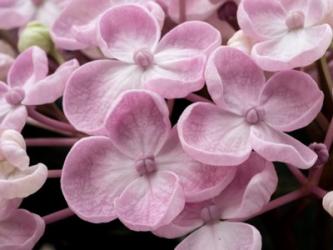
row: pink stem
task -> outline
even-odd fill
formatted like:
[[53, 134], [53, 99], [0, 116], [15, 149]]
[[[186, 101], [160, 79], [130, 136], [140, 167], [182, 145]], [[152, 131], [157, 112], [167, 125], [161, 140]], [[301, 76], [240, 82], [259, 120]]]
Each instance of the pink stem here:
[[171, 100], [167, 100], [167, 105], [169, 110], [169, 114], [171, 117], [172, 114], [175, 102], [175, 100], [173, 99], [169, 99]]
[[185, 99], [190, 101], [193, 102], [208, 102], [212, 103], [211, 102], [208, 98], [207, 100], [206, 98], [196, 94], [191, 93], [193, 94], [189, 94], [186, 98], [185, 96]]
[[74, 215], [74, 213], [70, 208], [66, 208], [50, 214], [45, 216], [43, 216], [43, 218], [45, 222], [45, 224], [49, 224], [65, 219]]
[[36, 147], [67, 147], [65, 146], [70, 147], [74, 144], [80, 139], [78, 138], [28, 138], [26, 139], [25, 139], [27, 146]]
[[60, 169], [58, 170], [48, 170], [48, 178], [60, 178], [62, 174], [62, 170]]
[[291, 165], [288, 165], [288, 168], [290, 171], [299, 182], [299, 183], [304, 185], [304, 184], [308, 183], [308, 180], [303, 174], [300, 170], [295, 167]]
[[179, 12], [180, 22], [182, 22], [186, 21], [186, 1], [188, 0], [180, 0], [179, 3]]
[[322, 189], [323, 188], [321, 188], [317, 186], [313, 186], [310, 190], [311, 190], [311, 192], [319, 198], [322, 199], [327, 193], [327, 191]]
[[65, 131], [70, 133], [73, 134], [77, 134], [78, 132], [69, 124], [55, 120], [44, 115], [36, 111], [34, 107], [28, 107], [28, 113], [30, 117], [36, 121], [49, 127], [54, 128], [61, 131]]

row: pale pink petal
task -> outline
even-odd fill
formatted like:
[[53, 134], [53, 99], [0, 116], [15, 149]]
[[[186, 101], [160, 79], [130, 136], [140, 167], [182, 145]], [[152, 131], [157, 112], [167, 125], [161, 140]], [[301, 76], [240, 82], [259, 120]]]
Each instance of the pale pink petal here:
[[200, 216], [202, 209], [210, 202], [201, 202], [197, 203], [186, 203], [184, 208], [180, 214], [169, 224], [161, 227], [152, 232], [157, 236], [167, 238], [169, 239], [181, 237], [185, 235], [198, 228], [204, 224], [204, 220]]
[[112, 6], [112, 2], [109, 0], [72, 0], [61, 13], [54, 23], [51, 32], [54, 41], [57, 46], [61, 48], [71, 50], [75, 50], [84, 49], [96, 45], [96, 29], [98, 17], [106, 10]]
[[0, 80], [6, 80], [7, 76], [7, 74], [13, 62], [16, 55], [16, 53], [13, 49], [8, 43], [3, 40], [0, 40]]
[[42, 186], [45, 182], [47, 178], [47, 170], [46, 166], [41, 163], [27, 168], [22, 171], [20, 170], [15, 170], [15, 167], [11, 166], [8, 162], [4, 161], [1, 164], [2, 171], [0, 174], [0, 187], [1, 193], [3, 198], [9, 199], [18, 198], [23, 198], [28, 196], [38, 191]]
[[221, 218], [226, 219], [239, 219], [248, 217], [260, 211], [269, 201], [271, 196], [277, 188], [278, 178], [272, 163], [264, 159], [255, 153], [252, 153], [249, 159], [238, 167], [237, 170], [236, 176], [228, 187], [223, 191], [219, 197], [215, 199], [216, 202], [222, 211], [222, 215]]
[[48, 61], [46, 53], [38, 47], [34, 46], [26, 50], [18, 56], [9, 71], [8, 76], [8, 83], [10, 87], [22, 87], [27, 84], [30, 84], [45, 78], [48, 72]]
[[43, 104], [52, 103], [62, 96], [65, 88], [65, 84], [75, 69], [76, 70], [79, 66], [79, 62], [75, 59], [68, 61], [60, 66], [54, 73], [43, 79], [39, 81], [29, 83], [24, 86], [25, 92], [25, 97], [22, 102], [25, 105], [39, 105]]
[[22, 199], [18, 198], [16, 199], [12, 199], [8, 200], [4, 199], [0, 199], [0, 223], [6, 219], [13, 214], [20, 205], [22, 201]]
[[250, 37], [246, 36], [242, 30], [238, 30], [238, 31], [234, 33], [232, 37], [228, 40], [227, 45], [230, 47], [238, 49], [245, 53], [245, 54], [250, 55], [252, 49], [253, 43], [253, 42]]
[[207, 64], [205, 75], [206, 82], [208, 90], [212, 98], [217, 105], [225, 109], [230, 110], [240, 115], [242, 115], [249, 109], [257, 105], [260, 92], [265, 82], [264, 72], [256, 65], [250, 57], [239, 50], [227, 47], [220, 47], [211, 56]]
[[160, 29], [162, 29], [164, 24], [165, 18], [165, 14], [161, 6], [157, 3], [153, 1], [147, 0], [141, 1], [143, 0], [132, 0], [133, 3], [138, 3], [143, 5], [156, 19], [160, 27]]
[[166, 34], [161, 40], [156, 50], [156, 57], [158, 61], [173, 61], [182, 58], [191, 57], [195, 57], [199, 53], [204, 53], [208, 55], [216, 48], [221, 44], [221, 37], [220, 32], [211, 25], [205, 22], [197, 21], [190, 21], [181, 24], [177, 26]]
[[115, 100], [119, 94], [126, 90], [142, 88], [140, 82], [141, 72], [139, 68], [134, 65], [128, 65], [117, 61], [107, 60], [98, 60], [86, 64], [82, 66], [74, 72], [66, 84], [64, 95], [64, 109], [66, 116], [76, 129], [83, 131], [89, 134], [97, 133], [103, 129], [102, 126], [109, 110]]
[[133, 181], [115, 201], [115, 206], [116, 212], [119, 218], [129, 229], [137, 231], [147, 231], [154, 230], [161, 226], [169, 224], [182, 210], [185, 204], [185, 200], [183, 195], [183, 191], [177, 176], [171, 172], [165, 171], [159, 171], [149, 176], [143, 176]]
[[248, 141], [249, 137], [250, 129], [248, 125], [242, 117], [233, 114], [220, 109], [213, 104], [203, 103], [197, 103], [188, 107], [181, 116], [178, 122], [178, 131], [181, 143], [185, 151], [192, 157], [197, 160], [207, 164], [228, 166], [237, 165], [243, 162], [249, 157], [251, 150], [250, 145]]
[[0, 29], [11, 29], [20, 27], [24, 25], [31, 19], [34, 14], [35, 10], [35, 6], [33, 5], [32, 1], [22, 0], [8, 0], [4, 1], [1, 1], [0, 6]]
[[119, 60], [130, 63], [134, 62], [134, 57], [136, 52], [143, 49], [153, 53], [160, 38], [160, 28], [158, 22], [148, 10], [139, 5], [133, 5], [122, 5], [114, 7], [105, 12], [100, 19], [98, 27], [98, 44], [105, 56], [112, 58], [116, 58]]
[[129, 159], [114, 147], [110, 139], [106, 137], [91, 137], [83, 139], [76, 143], [69, 153], [65, 161], [61, 181], [62, 192], [69, 206], [79, 217], [85, 220], [96, 223], [107, 222], [116, 219], [114, 207], [114, 199], [119, 196], [126, 186], [139, 176], [136, 172], [134, 166], [134, 162]]
[[333, 191], [331, 191], [327, 193], [324, 197], [322, 201], [323, 208], [332, 216], [333, 216]]
[[36, 20], [46, 25], [46, 26], [51, 28], [53, 24], [67, 4], [68, 4], [72, 1], [66, 0], [50, 0], [46, 1], [43, 1], [43, 2], [38, 8], [37, 12], [35, 16], [35, 20]]
[[144, 87], [157, 93], [166, 98], [181, 98], [186, 96], [193, 92], [200, 90], [204, 85], [204, 71], [206, 63], [206, 57], [203, 55], [191, 58], [186, 58], [178, 60], [166, 62], [160, 62], [149, 69], [144, 73], [141, 80], [144, 84]]
[[[240, 23], [241, 28], [247, 35], [251, 36], [255, 36], [256, 34], [253, 34], [251, 29], [253, 28], [257, 34], [259, 34], [262, 38], [270, 39], [273, 37], [277, 37], [286, 34], [288, 30], [287, 26], [285, 22], [286, 18], [286, 13], [284, 9], [279, 0], [269, 0], [271, 1], [263, 0], [243, 0], [241, 4], [242, 6], [242, 10], [244, 14], [238, 14], [238, 18], [241, 20]], [[250, 23], [243, 27], [242, 23]], [[248, 26], [253, 26], [249, 29], [247, 29]], [[244, 17], [245, 21], [242, 20]]]
[[[9, 108], [8, 113], [7, 112], [5, 117], [1, 120], [0, 127], [2, 129], [13, 129], [18, 131], [22, 130], [26, 122], [28, 116], [26, 107], [22, 105], [17, 106], [13, 107], [7, 104]], [[0, 113], [2, 113], [3, 109], [0, 109]], [[4, 111], [7, 107], [3, 107]]]
[[174, 250], [201, 250], [205, 249], [214, 250], [261, 250], [262, 244], [261, 240], [261, 236], [258, 230], [254, 227], [248, 224], [237, 222], [215, 222], [217, 223], [207, 225], [199, 229], [191, 234], [180, 243]]
[[315, 118], [320, 111], [323, 103], [324, 96], [316, 83], [308, 74], [297, 71], [283, 71], [272, 76], [265, 86], [260, 97], [260, 104], [263, 108], [265, 113], [264, 118], [265, 122], [278, 130], [285, 131], [292, 131], [306, 126]]
[[306, 169], [313, 166], [317, 159], [317, 154], [300, 142], [292, 137], [282, 132], [277, 131], [267, 126], [267, 125], [262, 124], [258, 126], [254, 126], [251, 128], [250, 143], [254, 150], [263, 157], [267, 160], [272, 161], [277, 161], [287, 163], [295, 166], [302, 169]]
[[179, 178], [182, 186], [184, 190], [186, 202], [198, 202], [212, 198], [216, 196], [231, 182], [234, 177], [236, 172], [236, 168], [224, 167], [217, 167], [203, 164], [194, 160], [184, 152], [180, 144], [176, 128], [174, 128], [169, 138], [161, 150], [155, 158], [159, 169], [168, 170], [176, 174]]
[[33, 249], [38, 240], [42, 237], [45, 229], [45, 224], [43, 219], [39, 216], [22, 209], [18, 209], [13, 214], [4, 221], [0, 222], [0, 229], [1, 227], [0, 236], [0, 249], [13, 250], [22, 250]]
[[252, 56], [261, 68], [268, 71], [278, 71], [290, 69], [297, 67], [301, 67], [309, 65], [324, 55], [332, 40], [332, 28], [327, 24], [320, 25], [292, 31], [280, 38], [264, 41], [253, 46]]
[[130, 157], [137, 160], [153, 156], [158, 152], [165, 142], [169, 134], [171, 126], [169, 118], [169, 112], [165, 101], [155, 93], [143, 90], [132, 90], [123, 93], [114, 104], [113, 108], [108, 117], [105, 124], [105, 127], [109, 136], [117, 148]]

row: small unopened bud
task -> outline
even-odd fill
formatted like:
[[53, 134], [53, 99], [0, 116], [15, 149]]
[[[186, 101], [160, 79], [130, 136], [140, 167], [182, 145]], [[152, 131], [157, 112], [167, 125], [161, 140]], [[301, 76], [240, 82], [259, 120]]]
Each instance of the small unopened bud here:
[[33, 46], [37, 46], [44, 50], [47, 53], [51, 53], [54, 49], [54, 44], [49, 33], [48, 27], [38, 22], [30, 22], [22, 32], [21, 31], [20, 37], [18, 43], [18, 48], [20, 52], [22, 52], [28, 48]]
[[317, 161], [315, 165], [320, 165], [324, 164], [328, 161], [329, 157], [329, 153], [327, 148], [325, 144], [321, 143], [313, 143], [309, 145], [310, 149], [312, 149], [318, 156], [318, 157]]
[[333, 191], [329, 192], [325, 195], [323, 199], [322, 204], [325, 210], [333, 217]]

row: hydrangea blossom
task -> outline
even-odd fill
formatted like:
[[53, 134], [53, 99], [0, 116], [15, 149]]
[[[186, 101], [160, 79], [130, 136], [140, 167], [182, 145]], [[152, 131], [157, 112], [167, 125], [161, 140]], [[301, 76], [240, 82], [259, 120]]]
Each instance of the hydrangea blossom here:
[[183, 23], [169, 32], [160, 40], [160, 29], [156, 20], [147, 10], [137, 5], [122, 5], [110, 9], [100, 18], [99, 31], [100, 47], [106, 56], [116, 60], [97, 60], [84, 65], [74, 72], [67, 84], [64, 95], [64, 111], [69, 120], [77, 129], [90, 134], [99, 133], [107, 113], [112, 103], [121, 92], [130, 89], [139, 89], [143, 88], [152, 90], [167, 98], [174, 98], [183, 97], [203, 87], [204, 83], [204, 71], [207, 55], [220, 44], [221, 40], [219, 32], [211, 26], [203, 22], [197, 21]]
[[332, 30], [329, 24], [325, 23], [327, 15], [327, 0], [274, 0], [270, 1], [262, 0], [243, 0], [240, 5], [238, 11], [238, 21], [242, 31], [254, 44], [251, 50], [251, 55], [261, 68], [268, 71], [274, 71], [285, 70], [309, 65], [324, 55], [332, 40]]
[[43, 234], [45, 228], [45, 224], [42, 218], [35, 214], [29, 212], [23, 209], [17, 209], [18, 205], [20, 204], [20, 200], [4, 200], [0, 199], [0, 249], [8, 249], [23, 250], [32, 249], [37, 242]]
[[266, 83], [263, 72], [247, 55], [236, 49], [225, 47], [220, 47], [212, 55], [208, 63], [205, 75], [208, 90], [215, 103], [197, 103], [189, 106], [181, 116], [178, 127], [180, 139], [185, 150], [195, 159], [208, 164], [217, 165], [238, 165], [248, 158], [252, 150], [271, 161], [279, 161], [292, 164], [300, 168], [309, 168], [315, 163], [317, 156], [314, 152], [292, 137], [282, 132], [289, 132], [308, 125], [315, 117], [321, 109], [323, 101], [323, 94], [311, 77], [302, 72], [294, 71], [285, 71], [275, 74]]
[[167, 107], [163, 99], [154, 93], [141, 90], [132, 90], [122, 94], [111, 111], [105, 124], [107, 136], [95, 136], [82, 139], [71, 150], [65, 161], [61, 183], [63, 193], [68, 204], [73, 211], [84, 220], [97, 223], [110, 221], [118, 217], [126, 226], [133, 230], [143, 231], [156, 229], [171, 222], [181, 211], [184, 207], [185, 201], [198, 202], [216, 196], [228, 185], [234, 176], [236, 168], [219, 167], [207, 166], [193, 160], [185, 154], [180, 145], [176, 129], [171, 129]]
[[[97, 26], [100, 16], [107, 10], [115, 6], [127, 3], [135, 3], [141, 5], [155, 17], [161, 28], [163, 25], [165, 16], [163, 11], [159, 5], [153, 1], [149, 0], [97, 0], [99, 1], [91, 0], [72, 0], [69, 4], [62, 12], [55, 22], [51, 32], [55, 43], [60, 48], [70, 50], [75, 50], [86, 49], [97, 46]], [[86, 12], [88, 8], [90, 11]]]
[[217, 197], [198, 203], [187, 203], [184, 209], [180, 215], [168, 225], [160, 228], [153, 232], [159, 236], [171, 238], [184, 236], [194, 230], [197, 229], [183, 240], [175, 249], [177, 250], [226, 249], [234, 250], [238, 249], [247, 250], [257, 250], [261, 249], [261, 237], [259, 231], [251, 225], [235, 221], [248, 217], [261, 210], [263, 206], [267, 204], [277, 185], [278, 179], [272, 163], [265, 160], [253, 152], [248, 160], [237, 168], [237, 172], [234, 180]]
[[23, 128], [27, 118], [27, 111], [26, 106], [35, 105], [39, 105], [53, 102], [57, 99], [62, 96], [65, 87], [65, 83], [72, 72], [74, 70], [79, 66], [77, 60], [74, 59], [65, 63], [58, 68], [56, 72], [48, 76], [48, 61], [46, 53], [38, 47], [33, 47], [18, 56], [10, 68], [7, 79], [8, 85], [0, 81], [0, 127], [2, 128], [15, 129], [19, 131]]

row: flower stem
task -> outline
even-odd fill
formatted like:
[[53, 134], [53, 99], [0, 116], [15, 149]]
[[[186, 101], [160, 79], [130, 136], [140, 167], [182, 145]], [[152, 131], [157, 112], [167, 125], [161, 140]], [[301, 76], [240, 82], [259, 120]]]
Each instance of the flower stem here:
[[58, 170], [48, 170], [48, 178], [60, 178], [62, 173], [62, 170], [60, 169]]
[[74, 144], [80, 139], [78, 138], [29, 138], [25, 139], [27, 146], [34, 147], [70, 147]]
[[45, 222], [45, 224], [49, 224], [65, 219], [74, 215], [74, 213], [70, 208], [66, 208], [50, 214], [42, 217]]
[[206, 98], [196, 94], [191, 93], [193, 94], [189, 94], [186, 98], [185, 96], [185, 99], [192, 102], [207, 102], [211, 103], [212, 102], [208, 99], [206, 99]]

